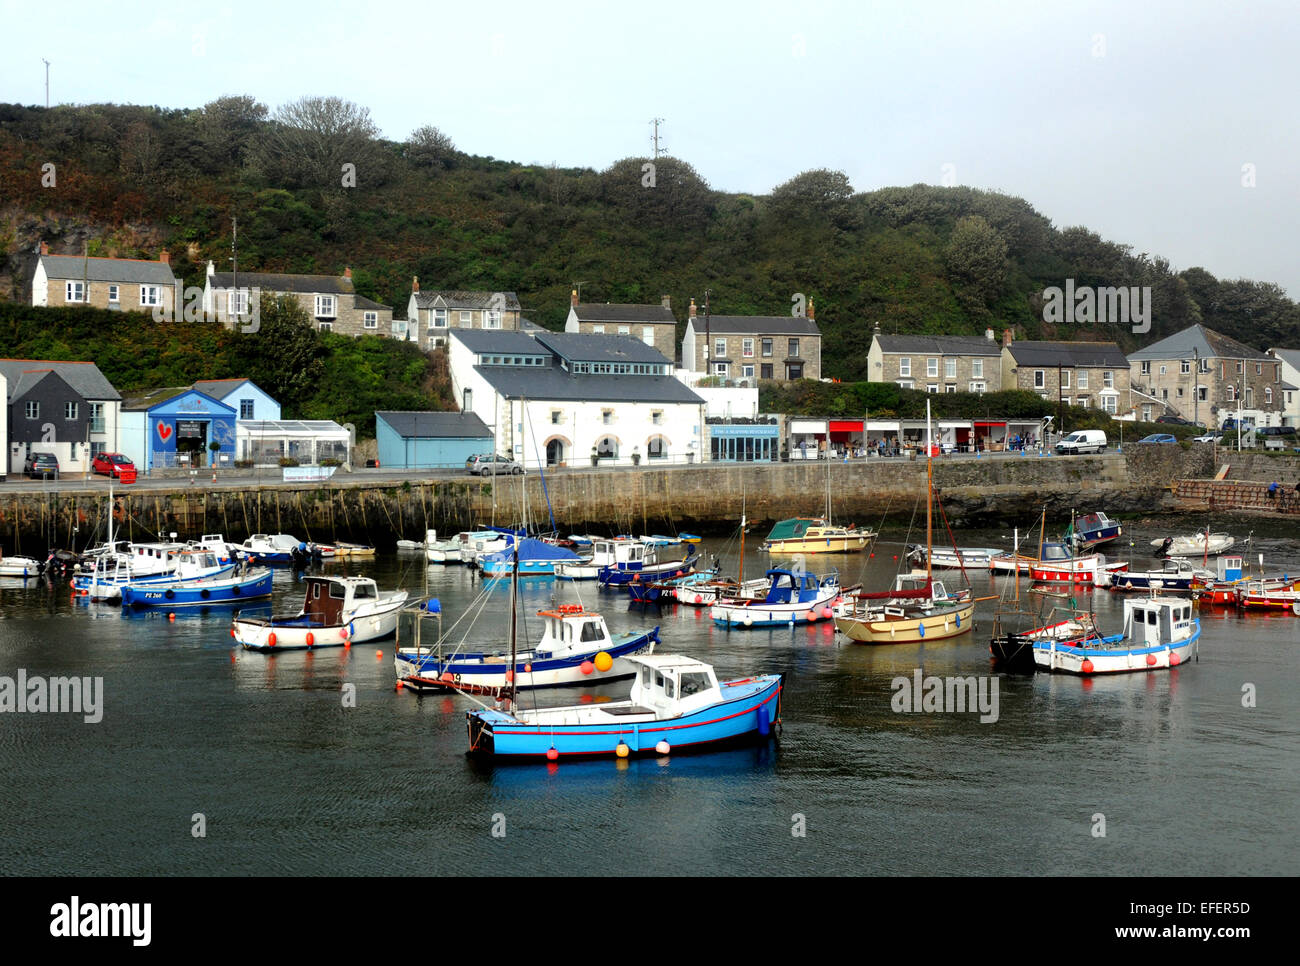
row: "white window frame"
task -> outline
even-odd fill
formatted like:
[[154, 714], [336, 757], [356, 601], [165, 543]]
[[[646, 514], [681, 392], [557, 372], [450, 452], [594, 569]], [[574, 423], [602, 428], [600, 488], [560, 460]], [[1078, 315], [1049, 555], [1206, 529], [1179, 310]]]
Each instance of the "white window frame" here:
[[65, 302], [70, 303], [84, 303], [86, 299], [85, 283], [78, 281], [67, 281], [65, 284]]
[[752, 337], [742, 338], [742, 358], [754, 358], [754, 340]]
[[741, 378], [751, 380], [755, 378], [755, 367], [751, 364], [741, 365]]
[[1191, 364], [1190, 360], [1180, 360], [1180, 374], [1191, 374]]
[[926, 372], [927, 378], [938, 378], [939, 374], [939, 358], [927, 358], [927, 370]]
[[972, 362], [972, 369], [971, 374], [973, 379], [979, 380], [984, 378], [983, 365], [985, 360], [981, 359], [974, 359]]
[[1062, 369], [1060, 372], [1060, 384], [1059, 388], [1063, 390], [1071, 388], [1071, 378], [1072, 370], [1068, 369]]
[[464, 328], [468, 327], [472, 328], [472, 319], [473, 315], [472, 311], [466, 310], [459, 310], [459, 327]]
[[[318, 319], [333, 319], [337, 317], [337, 302], [335, 296], [318, 294], [314, 296], [314, 317]], [[323, 328], [322, 331], [329, 331]]]
[[986, 392], [986, 382], [982, 381], [971, 381], [969, 385], [968, 391], [972, 393], [982, 393]]
[[117, 284], [110, 284], [108, 287], [108, 300], [110, 304], [120, 304], [120, 286]]
[[910, 357], [900, 357], [899, 362], [899, 373], [900, 377], [908, 378], [912, 376], [911, 369], [911, 361]]
[[1114, 372], [1110, 370], [1103, 371], [1103, 387], [1107, 389], [1114, 389]]
[[722, 357], [726, 356], [726, 339], [714, 339], [714, 358]]
[[39, 401], [28, 400], [25, 404], [25, 418], [31, 420], [40, 418], [40, 405]]
[[1079, 369], [1077, 376], [1076, 388], [1080, 390], [1085, 390], [1089, 388], [1088, 383], [1089, 381], [1087, 369]]
[[1046, 371], [1039, 369], [1033, 371], [1034, 389], [1042, 389], [1046, 388]]
[[502, 312], [498, 310], [488, 310], [484, 312], [484, 329], [502, 329]]
[[939, 384], [927, 384], [926, 391], [931, 394], [938, 394], [940, 390]]
[[378, 329], [378, 311], [365, 311], [363, 314], [363, 328], [368, 329]]
[[435, 308], [430, 311], [427, 328], [432, 329], [446, 329], [448, 326], [448, 313], [446, 308]]
[[1151, 361], [1140, 361], [1140, 375], [1151, 375]]
[[68, 421], [76, 421], [79, 417], [79, 403], [73, 401], [64, 403], [64, 419]]
[[642, 331], [642, 340], [644, 344], [653, 347], [654, 345], [654, 330], [653, 326], [643, 326]]
[[247, 314], [249, 302], [249, 290], [245, 289], [227, 290], [227, 316], [232, 317], [238, 317]]
[[593, 324], [591, 330], [592, 334], [605, 334], [605, 328], [604, 324]]
[[158, 306], [162, 303], [160, 286], [140, 285], [140, 306]]
[[318, 331], [325, 332], [332, 332], [332, 328], [333, 324], [332, 321], [320, 321], [318, 324]]
[[944, 389], [945, 394], [954, 394], [957, 392], [957, 388], [955, 384], [945, 384]]
[[957, 375], [957, 358], [944, 358], [944, 379], [956, 379]]
[[913, 380], [907, 379], [908, 380], [900, 379], [897, 383], [900, 388], [909, 390], [914, 388]]

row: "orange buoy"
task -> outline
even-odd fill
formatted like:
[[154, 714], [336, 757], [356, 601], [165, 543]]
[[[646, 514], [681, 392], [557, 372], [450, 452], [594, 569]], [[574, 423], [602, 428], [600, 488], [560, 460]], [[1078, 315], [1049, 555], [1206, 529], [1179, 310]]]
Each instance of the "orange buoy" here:
[[553, 746], [546, 752], [546, 756], [549, 761], [555, 761], [558, 759], [559, 755], [558, 751]]
[[514, 670], [508, 669], [505, 673], [505, 679], [507, 683], [513, 683], [515, 675]]
[[615, 752], [618, 758], [627, 758], [630, 750], [628, 745], [621, 740], [616, 747]]
[[601, 651], [595, 656], [594, 663], [596, 669], [603, 673], [608, 671], [612, 668], [613, 660], [611, 656], [606, 651]]
[[526, 663], [524, 666], [524, 672], [528, 674], [532, 674], [532, 668], [531, 663]]
[[381, 650], [377, 650], [376, 653], [376, 659], [378, 660], [382, 659], [383, 655], [383, 651]]
[[277, 638], [275, 633], [271, 632], [268, 636], [267, 641], [268, 646], [275, 647], [277, 642]]
[[305, 638], [305, 641], [308, 647], [314, 646], [314, 635], [312, 631], [308, 631]]
[[1093, 674], [1094, 666], [1090, 659], [1085, 658], [1081, 665], [1081, 670], [1083, 674]]
[[584, 675], [588, 675], [592, 674], [595, 668], [592, 662], [588, 660], [582, 662], [579, 668], [580, 672]]
[[1148, 654], [1146, 658], [1146, 662], [1148, 666], [1153, 666], [1158, 662], [1154, 654]]
[[396, 689], [399, 690], [403, 689], [403, 682], [401, 679], [397, 679], [396, 684]]
[[1171, 650], [1170, 655], [1169, 662], [1171, 667], [1176, 666], [1180, 663], [1180, 659], [1178, 654]]
[[817, 618], [817, 614], [812, 610], [810, 610], [805, 613], [805, 617], [807, 621], [811, 622], [815, 622]]
[[168, 619], [171, 623], [175, 621], [175, 616], [176, 616], [174, 612], [172, 612], [168, 614]]

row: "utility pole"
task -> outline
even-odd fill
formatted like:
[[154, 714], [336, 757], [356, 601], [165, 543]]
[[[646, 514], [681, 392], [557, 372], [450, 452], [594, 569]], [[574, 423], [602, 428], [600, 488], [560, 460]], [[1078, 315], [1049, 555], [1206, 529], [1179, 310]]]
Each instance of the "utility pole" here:
[[656, 161], [662, 152], [667, 149], [661, 147], [659, 133], [659, 125], [664, 122], [664, 118], [656, 117], [651, 119], [650, 123], [654, 129], [652, 137], [653, 149], [653, 157]]
[[1063, 396], [1062, 377], [1063, 365], [1058, 362], [1058, 433], [1063, 435], [1065, 431], [1063, 420]]
[[46, 102], [46, 108], [49, 109], [50, 105], [49, 82], [49, 76], [50, 60], [42, 58], [45, 66], [45, 80]]
[[705, 297], [706, 325], [705, 354], [705, 368], [706, 376], [712, 376], [711, 368], [711, 351], [712, 347], [711, 340], [710, 296], [712, 290], [706, 288]]
[[584, 284], [588, 284], [586, 280], [582, 281], [575, 281], [571, 284], [577, 293], [579, 303], [581, 303], [581, 288]]
[[1197, 345], [1194, 349], [1193, 373], [1194, 375], [1194, 418], [1193, 423], [1199, 428], [1199, 348]]
[[[232, 243], [231, 248], [232, 254], [231, 258], [232, 266], [232, 283], [231, 292], [228, 296], [227, 314], [229, 317], [230, 303], [230, 298], [234, 298], [237, 309], [239, 305], [239, 297], [237, 281], [237, 216], [232, 216]], [[235, 317], [238, 318], [238, 310]]]

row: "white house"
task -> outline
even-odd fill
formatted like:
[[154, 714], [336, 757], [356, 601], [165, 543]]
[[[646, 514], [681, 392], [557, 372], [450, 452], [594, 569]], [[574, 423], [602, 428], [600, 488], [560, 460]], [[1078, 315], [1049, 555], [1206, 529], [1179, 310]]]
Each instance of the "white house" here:
[[454, 391], [463, 411], [476, 413], [492, 431], [500, 454], [510, 455], [529, 466], [588, 463], [593, 453], [606, 461], [630, 466], [635, 454], [651, 464], [658, 460], [682, 462], [698, 458], [703, 449], [703, 399], [672, 375], [672, 364], [664, 355], [632, 336], [569, 333], [456, 330], [449, 333], [449, 363]]
[[1266, 352], [1281, 362], [1281, 383], [1280, 391], [1283, 407], [1283, 426], [1300, 426], [1300, 388], [1300, 349], [1271, 348]]

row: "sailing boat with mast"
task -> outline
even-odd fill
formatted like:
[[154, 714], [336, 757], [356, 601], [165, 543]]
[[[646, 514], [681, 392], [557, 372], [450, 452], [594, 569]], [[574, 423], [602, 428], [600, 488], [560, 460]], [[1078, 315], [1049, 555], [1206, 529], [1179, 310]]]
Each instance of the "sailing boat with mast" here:
[[930, 435], [930, 409], [927, 401], [927, 472], [926, 569], [898, 575], [891, 591], [852, 594], [845, 598], [835, 619], [836, 629], [854, 643], [873, 644], [911, 643], [955, 637], [972, 630], [975, 602], [969, 587], [952, 595], [942, 583], [934, 580], [931, 570], [934, 490], [932, 465], [933, 453]]
[[834, 525], [831, 519], [831, 490], [830, 469], [831, 461], [827, 460], [825, 518], [798, 517], [782, 520], [777, 522], [760, 548], [774, 555], [812, 554], [819, 553], [850, 553], [863, 551], [878, 534], [868, 529], [859, 529], [855, 526], [844, 527]]

